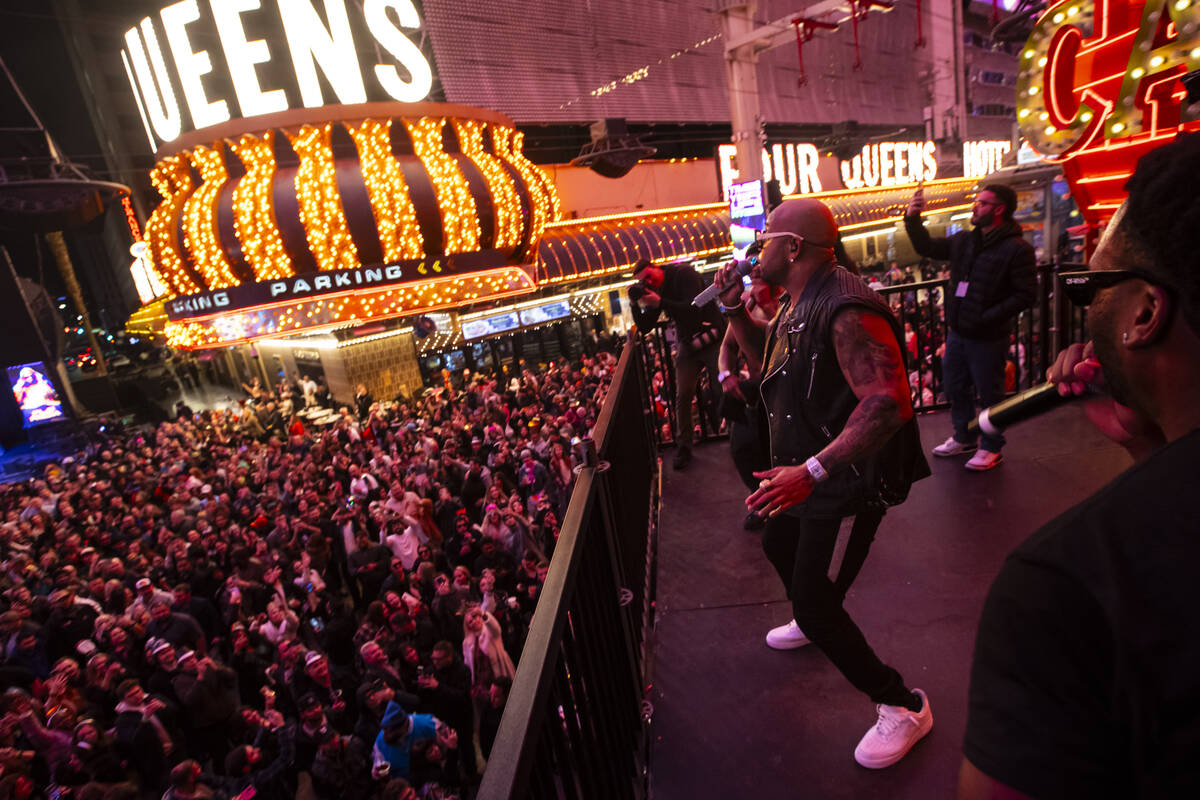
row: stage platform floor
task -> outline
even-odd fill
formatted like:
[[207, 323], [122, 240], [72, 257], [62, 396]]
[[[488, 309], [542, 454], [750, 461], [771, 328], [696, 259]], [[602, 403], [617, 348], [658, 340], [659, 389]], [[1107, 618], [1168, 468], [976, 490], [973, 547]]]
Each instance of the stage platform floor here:
[[[654, 800], [702, 800], [706, 798], [904, 800], [954, 797], [965, 724], [968, 677], [976, 626], [985, 594], [1005, 555], [1044, 522], [1094, 492], [1131, 463], [1123, 451], [1097, 434], [1077, 408], [1065, 407], [1010, 431], [1003, 465], [982, 475], [963, 470], [964, 458], [930, 460], [934, 475], [916, 485], [906, 504], [888, 511], [866, 564], [847, 598], [847, 608], [879, 655], [930, 696], [934, 730], [899, 764], [879, 772], [860, 768], [853, 759], [854, 746], [876, 717], [871, 702], [853, 689], [814, 646], [780, 653], [765, 646], [763, 634], [791, 617], [782, 586], [760, 550], [760, 534], [742, 531], [745, 492], [722, 441], [699, 446], [692, 467], [680, 474], [670, 470], [671, 451], [663, 453], [665, 482], [659, 551], [651, 771]], [[921, 417], [922, 438], [927, 450], [950, 434], [949, 414], [944, 412]]]

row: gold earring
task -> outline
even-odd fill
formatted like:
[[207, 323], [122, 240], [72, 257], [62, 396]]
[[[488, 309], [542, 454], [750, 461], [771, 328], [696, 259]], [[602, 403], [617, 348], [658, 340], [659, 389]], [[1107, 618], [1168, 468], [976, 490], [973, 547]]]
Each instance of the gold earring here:
[[1122, 338], [1122, 342], [1127, 342], [1129, 337], [1129, 336], [1128, 332], [1124, 332]]

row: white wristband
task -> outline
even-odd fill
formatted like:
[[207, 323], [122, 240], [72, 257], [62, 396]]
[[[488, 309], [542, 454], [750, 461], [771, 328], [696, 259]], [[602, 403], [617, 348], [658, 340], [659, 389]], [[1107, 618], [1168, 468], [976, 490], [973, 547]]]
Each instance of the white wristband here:
[[718, 383], [723, 383], [726, 378], [730, 376], [731, 372], [729, 370], [726, 370], [718, 372], [717, 377]]
[[816, 484], [824, 481], [829, 477], [828, 473], [823, 467], [815, 456], [806, 460], [805, 465], [807, 471]]

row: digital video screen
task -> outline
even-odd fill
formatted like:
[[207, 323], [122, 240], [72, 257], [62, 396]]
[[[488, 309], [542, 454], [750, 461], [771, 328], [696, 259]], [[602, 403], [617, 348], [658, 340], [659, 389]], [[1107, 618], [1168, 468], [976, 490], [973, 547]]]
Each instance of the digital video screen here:
[[485, 318], [466, 321], [462, 323], [461, 330], [464, 339], [469, 340], [514, 330], [520, 327], [521, 323], [518, 314], [514, 312]]
[[11, 366], [7, 369], [9, 381], [23, 417], [25, 428], [61, 419], [64, 415], [62, 402], [48, 377], [47, 372], [42, 362], [24, 364]]
[[520, 318], [522, 325], [530, 326], [544, 323], [556, 319], [570, 317], [570, 305], [566, 300], [554, 303], [520, 310]]
[[765, 228], [766, 216], [761, 181], [756, 180], [734, 184], [728, 188], [731, 223], [730, 229], [735, 258], [740, 259], [745, 257], [746, 250], [754, 240], [755, 232]]

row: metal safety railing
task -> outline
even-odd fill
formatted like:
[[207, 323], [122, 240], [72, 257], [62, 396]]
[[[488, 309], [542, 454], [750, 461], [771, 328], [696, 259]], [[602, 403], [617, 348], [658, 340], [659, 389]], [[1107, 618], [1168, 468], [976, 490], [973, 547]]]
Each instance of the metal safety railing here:
[[589, 458], [579, 470], [554, 556], [530, 629], [498, 734], [477, 797], [489, 800], [512, 798], [643, 798], [647, 796], [649, 738], [646, 700], [654, 592], [653, 561], [657, 520], [658, 460], [649, 415], [645, 412], [646, 379], [640, 343], [632, 341], [623, 350], [589, 448]]
[[[1082, 264], [1038, 265], [1035, 302], [1012, 322], [1005, 390], [1009, 393], [1025, 390], [1043, 381], [1048, 368], [1063, 346], [1086, 339], [1086, 311], [1072, 307], [1058, 290], [1057, 272], [1086, 268]], [[914, 410], [929, 411], [947, 408], [942, 372], [942, 360], [946, 338], [945, 299], [950, 284], [946, 278], [883, 287], [877, 292], [888, 302], [905, 333], [904, 349]], [[655, 422], [654, 436], [661, 447], [672, 444], [677, 427], [676, 378], [669, 326], [663, 324], [641, 337], [645, 345], [640, 352], [648, 377], [646, 399], [648, 409]], [[722, 389], [704, 373], [697, 388], [695, 420], [699, 422], [701, 440], [720, 435], [721, 431], [702, 410]]]
[[[1086, 312], [1070, 305], [1058, 288], [1057, 272], [1083, 268], [1079, 265], [1056, 265], [1051, 263], [1038, 266], [1035, 299], [1031, 307], [1022, 312], [1011, 322], [1005, 387], [1007, 393], [1022, 391], [1043, 382], [1047, 370], [1063, 347], [1072, 342], [1082, 341], [1086, 335]], [[928, 411], [946, 408], [941, 366], [946, 336], [944, 304], [949, 285], [947, 278], [885, 287], [877, 291], [890, 305], [905, 333], [904, 349], [915, 411]]]
[[[659, 447], [673, 445], [678, 428], [676, 363], [674, 353], [677, 345], [672, 324], [663, 322], [639, 336], [642, 345], [638, 351], [647, 380], [647, 406], [655, 424], [652, 432]], [[693, 423], [699, 427], [698, 441], [712, 439], [723, 434], [714, 413], [718, 406], [721, 390], [715, 376], [709, 376], [705, 369], [699, 377], [694, 400]]]

